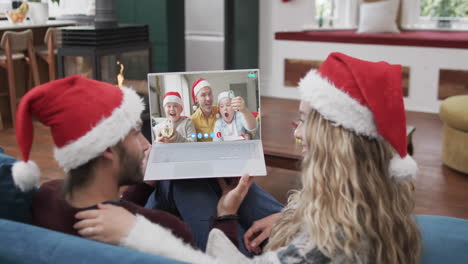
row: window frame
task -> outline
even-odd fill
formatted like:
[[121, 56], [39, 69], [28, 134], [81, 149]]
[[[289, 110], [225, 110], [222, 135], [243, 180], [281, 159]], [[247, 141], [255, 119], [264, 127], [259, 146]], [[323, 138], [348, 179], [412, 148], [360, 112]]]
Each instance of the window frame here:
[[[403, 8], [402, 12], [403, 18], [402, 25], [401, 25], [404, 29], [415, 30], [429, 30], [452, 31], [468, 31], [468, 18], [464, 17], [450, 18], [441, 18], [425, 16], [421, 16], [421, 11], [420, 0], [401, 0], [402, 2], [401, 8]], [[438, 21], [443, 20], [452, 20], [450, 28], [438, 27]]]

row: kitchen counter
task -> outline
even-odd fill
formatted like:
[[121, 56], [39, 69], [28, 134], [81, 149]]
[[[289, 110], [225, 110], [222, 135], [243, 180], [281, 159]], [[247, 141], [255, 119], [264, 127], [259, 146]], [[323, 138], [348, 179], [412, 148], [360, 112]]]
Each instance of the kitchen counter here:
[[46, 22], [48, 23], [42, 24], [33, 24], [31, 21], [27, 20], [21, 23], [14, 24], [6, 20], [2, 20], [1, 22], [0, 20], [0, 31], [11, 30], [20, 30], [36, 28], [47, 27], [54, 27], [67, 26], [74, 25], [77, 23], [73, 21], [63, 20], [50, 20]]

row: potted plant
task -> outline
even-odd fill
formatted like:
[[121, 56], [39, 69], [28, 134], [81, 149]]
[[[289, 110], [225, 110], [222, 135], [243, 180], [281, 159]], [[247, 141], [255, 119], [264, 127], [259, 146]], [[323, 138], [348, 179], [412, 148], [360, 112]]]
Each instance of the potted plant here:
[[28, 0], [29, 4], [29, 17], [32, 23], [35, 24], [45, 24], [48, 20], [49, 13], [48, 4], [45, 0], [43, 2], [40, 0]]

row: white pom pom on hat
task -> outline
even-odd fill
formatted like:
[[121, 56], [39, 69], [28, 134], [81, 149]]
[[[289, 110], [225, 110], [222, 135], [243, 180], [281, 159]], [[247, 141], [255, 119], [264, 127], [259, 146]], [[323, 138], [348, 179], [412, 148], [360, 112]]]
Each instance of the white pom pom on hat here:
[[419, 170], [417, 164], [414, 160], [410, 155], [406, 155], [403, 159], [397, 154], [391, 159], [389, 167], [390, 175], [390, 176], [395, 178], [396, 179], [401, 180], [414, 179], [417, 175]]
[[12, 169], [12, 174], [15, 185], [22, 191], [28, 191], [32, 189], [38, 185], [40, 177], [40, 170], [35, 162], [29, 160], [28, 162], [20, 161], [13, 164]]

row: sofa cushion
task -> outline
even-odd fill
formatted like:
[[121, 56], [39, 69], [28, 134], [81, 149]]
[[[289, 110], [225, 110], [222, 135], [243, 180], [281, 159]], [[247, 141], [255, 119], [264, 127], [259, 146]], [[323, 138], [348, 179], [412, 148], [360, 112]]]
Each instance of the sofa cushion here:
[[440, 107], [440, 118], [448, 125], [453, 128], [466, 132], [468, 132], [468, 95], [464, 95], [462, 96], [454, 96], [450, 97], [443, 101]]
[[468, 220], [459, 219], [450, 217], [423, 215], [417, 215], [416, 220], [421, 231], [423, 246], [421, 263], [426, 264], [455, 263], [468, 263]]
[[0, 214], [0, 218], [8, 219], [21, 222], [30, 223], [32, 218], [31, 211], [32, 197], [36, 189], [27, 192], [23, 192], [15, 186], [11, 173], [11, 166], [17, 160], [5, 154], [4, 154], [2, 149], [0, 147]]

